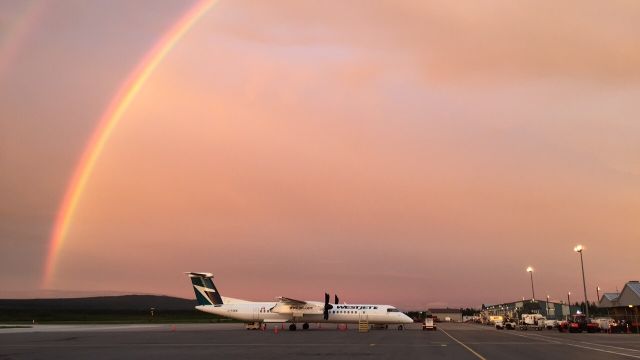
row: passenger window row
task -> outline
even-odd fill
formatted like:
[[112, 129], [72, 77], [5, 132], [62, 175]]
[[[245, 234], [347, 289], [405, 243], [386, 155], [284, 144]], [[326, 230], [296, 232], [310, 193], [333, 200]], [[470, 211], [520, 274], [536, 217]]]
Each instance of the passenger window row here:
[[[337, 314], [356, 314], [359, 312], [355, 311], [338, 311], [334, 310], [330, 313]], [[360, 312], [363, 314], [367, 312], [365, 311]]]

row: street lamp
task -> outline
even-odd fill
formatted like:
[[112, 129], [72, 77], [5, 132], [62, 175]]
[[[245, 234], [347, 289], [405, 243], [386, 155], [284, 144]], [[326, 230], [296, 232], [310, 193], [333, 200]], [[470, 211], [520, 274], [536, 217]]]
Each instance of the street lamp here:
[[589, 307], [586, 288], [586, 284], [584, 271], [583, 258], [582, 254], [583, 250], [583, 246], [579, 244], [574, 247], [574, 251], [580, 254], [580, 258], [582, 273], [583, 285], [585, 302], [586, 316], [588, 319], [589, 317]]
[[600, 297], [599, 292], [601, 289], [598, 285], [596, 289], [597, 293], [597, 300], [599, 303]]
[[549, 318], [549, 297], [551, 296], [547, 295], [546, 298], [547, 302], [546, 300], [546, 317]]
[[636, 331], [637, 332], [640, 334], [640, 329], [639, 331], [638, 327], [637, 306], [634, 313], [634, 310], [633, 312], [634, 306], [635, 305], [631, 305], [631, 304], [627, 306], [631, 309], [632, 309], [632, 317], [633, 315], [635, 319]]
[[536, 301], [535, 300], [535, 294], [533, 280], [533, 273], [534, 269], [530, 266], [528, 267], [527, 267], [526, 271], [530, 273], [531, 282], [532, 294], [532, 302]]
[[568, 290], [567, 296], [567, 300], [569, 307], [569, 311], [568, 309], [569, 315], [571, 315], [570, 306], [571, 306], [570, 297], [571, 292], [569, 291]]

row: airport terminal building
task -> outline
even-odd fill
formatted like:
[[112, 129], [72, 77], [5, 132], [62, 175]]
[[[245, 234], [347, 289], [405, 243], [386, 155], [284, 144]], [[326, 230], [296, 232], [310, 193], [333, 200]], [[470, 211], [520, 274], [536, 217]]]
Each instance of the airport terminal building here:
[[571, 313], [575, 314], [580, 308], [575, 306], [570, 306], [562, 302], [556, 302], [544, 300], [525, 300], [499, 304], [491, 305], [483, 305], [483, 312], [488, 316], [500, 315], [512, 318], [520, 318], [521, 314], [540, 314], [549, 319], [563, 319]]
[[463, 317], [462, 310], [458, 309], [448, 308], [433, 308], [428, 311], [433, 317], [437, 317], [438, 321], [457, 322], [463, 322]]
[[639, 309], [640, 305], [640, 281], [628, 281], [620, 292], [603, 293], [599, 300], [598, 305], [601, 309], [606, 309], [609, 316], [620, 319], [635, 320], [637, 323], [640, 313]]

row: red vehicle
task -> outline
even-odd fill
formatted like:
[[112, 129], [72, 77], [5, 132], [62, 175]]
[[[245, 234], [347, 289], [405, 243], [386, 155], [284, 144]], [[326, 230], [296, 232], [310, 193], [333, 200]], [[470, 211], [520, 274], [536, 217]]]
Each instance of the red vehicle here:
[[559, 324], [558, 329], [562, 332], [568, 330], [569, 332], [576, 333], [574, 332], [580, 333], [586, 331], [590, 333], [599, 332], [600, 328], [598, 324], [594, 323], [583, 314], [572, 315], [568, 321], [564, 321]]
[[599, 324], [591, 321], [588, 321], [587, 324], [587, 332], [592, 333], [600, 332], [601, 330]]

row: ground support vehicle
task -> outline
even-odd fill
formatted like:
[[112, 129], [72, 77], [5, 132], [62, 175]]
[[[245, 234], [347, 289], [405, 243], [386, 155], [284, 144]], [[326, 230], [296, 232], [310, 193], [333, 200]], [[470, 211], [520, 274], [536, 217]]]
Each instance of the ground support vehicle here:
[[544, 329], [546, 320], [542, 315], [538, 314], [522, 314], [522, 318], [519, 322], [519, 330], [536, 330], [540, 331], [540, 330]]
[[260, 330], [262, 326], [263, 325], [259, 322], [250, 322], [245, 324], [245, 329], [250, 330]]
[[592, 333], [596, 332], [600, 332], [600, 327], [597, 322], [593, 322], [589, 319], [583, 314], [576, 314], [571, 316], [568, 320], [561, 322], [559, 328], [558, 326], [559, 331], [566, 331], [574, 333], [580, 333], [584, 331]]
[[437, 330], [437, 328], [434, 322], [434, 319], [430, 317], [427, 317], [424, 322], [422, 328], [424, 330], [433, 330], [433, 331]]
[[547, 330], [551, 330], [558, 327], [559, 326], [559, 322], [556, 320], [551, 320], [547, 319], [544, 324]]

